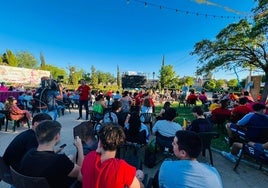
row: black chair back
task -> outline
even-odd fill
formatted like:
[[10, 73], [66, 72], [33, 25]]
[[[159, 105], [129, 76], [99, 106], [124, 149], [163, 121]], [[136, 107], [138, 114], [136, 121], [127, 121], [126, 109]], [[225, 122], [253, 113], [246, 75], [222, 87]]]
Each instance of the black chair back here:
[[11, 174], [13, 181], [13, 185], [17, 188], [48, 188], [50, 187], [45, 177], [32, 177], [23, 175], [19, 173], [11, 167], [10, 168]]
[[2, 157], [0, 157], [0, 179], [9, 184], [13, 184], [13, 183], [10, 170], [9, 166], [5, 163]]

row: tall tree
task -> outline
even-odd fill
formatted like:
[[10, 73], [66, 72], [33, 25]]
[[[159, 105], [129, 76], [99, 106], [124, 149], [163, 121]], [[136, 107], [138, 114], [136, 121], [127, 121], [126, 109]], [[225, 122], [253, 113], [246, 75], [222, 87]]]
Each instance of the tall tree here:
[[41, 70], [44, 70], [46, 66], [46, 64], [44, 56], [42, 52], [40, 52], [40, 57], [41, 65], [40, 66]]
[[[197, 68], [197, 73], [202, 73], [217, 69], [224, 69], [231, 70], [233, 66], [245, 68], [250, 66], [258, 70], [261, 70], [265, 73], [266, 77], [264, 89], [262, 95], [262, 101], [266, 100], [268, 93], [268, 69], [267, 46], [267, 42], [266, 33], [264, 29], [267, 24], [262, 22], [262, 19], [256, 20], [252, 23], [249, 23], [247, 20], [243, 19], [238, 22], [239, 23], [230, 24], [219, 33], [214, 41], [207, 40], [203, 40], [195, 44], [194, 51], [190, 54], [199, 56], [199, 62], [202, 66]], [[259, 6], [257, 10], [261, 9], [265, 14], [267, 11], [267, 6], [268, 0], [264, 1], [260, 0]], [[262, 23], [262, 28], [259, 23]]]
[[233, 89], [238, 87], [238, 80], [236, 79], [230, 79], [227, 83], [227, 85], [228, 87]]
[[26, 68], [31, 68], [31, 69], [39, 67], [38, 66], [38, 60], [30, 53], [25, 51], [21, 51], [16, 54], [16, 56], [18, 60], [18, 66]]
[[159, 72], [160, 78], [161, 88], [172, 88], [170, 87], [174, 86], [174, 82], [173, 84], [175, 77], [176, 79], [176, 74], [174, 69], [172, 65], [162, 65], [162, 66]]
[[92, 88], [97, 88], [98, 86], [98, 76], [97, 76], [95, 67], [92, 65], [91, 68], [91, 84]]
[[6, 58], [9, 66], [17, 67], [19, 64], [18, 60], [15, 55], [16, 54], [13, 54], [11, 50], [7, 50], [6, 54]]

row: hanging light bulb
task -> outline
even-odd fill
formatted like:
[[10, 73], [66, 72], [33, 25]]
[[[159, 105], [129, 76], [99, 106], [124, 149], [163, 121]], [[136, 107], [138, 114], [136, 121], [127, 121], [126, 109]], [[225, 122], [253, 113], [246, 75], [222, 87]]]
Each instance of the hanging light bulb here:
[[144, 6], [147, 7], [147, 2], [144, 2]]
[[129, 4], [130, 2], [130, 0], [126, 0], [126, 3]]

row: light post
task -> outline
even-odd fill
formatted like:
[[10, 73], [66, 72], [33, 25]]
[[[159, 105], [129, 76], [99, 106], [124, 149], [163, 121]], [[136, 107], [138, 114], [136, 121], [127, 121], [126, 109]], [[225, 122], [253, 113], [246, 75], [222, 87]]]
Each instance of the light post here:
[[151, 73], [153, 74], [153, 90], [154, 88], [154, 84], [155, 86], [154, 82], [155, 72]]

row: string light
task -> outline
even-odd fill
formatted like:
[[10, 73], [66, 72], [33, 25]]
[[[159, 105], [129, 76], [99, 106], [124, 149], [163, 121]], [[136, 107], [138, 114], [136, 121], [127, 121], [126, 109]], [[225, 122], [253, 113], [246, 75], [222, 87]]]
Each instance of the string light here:
[[[235, 19], [239, 19], [242, 17], [240, 16], [230, 16], [214, 15], [205, 13], [196, 12], [192, 12], [187, 10], [183, 10], [175, 8], [168, 7], [161, 5], [145, 1], [141, 0], [131, 0], [137, 3], [141, 3], [142, 4], [146, 7], [150, 6], [153, 7], [159, 8], [161, 10], [165, 9], [166, 10], [174, 11], [176, 13], [183, 13], [187, 15], [202, 16], [204, 16], [206, 18], [210, 17], [213, 18], [230, 19], [231, 18]], [[245, 19], [249, 18], [253, 18], [254, 17], [250, 15], [246, 15], [245, 18]], [[130, 0], [126, 0], [126, 1], [129, 5], [130, 1]]]

